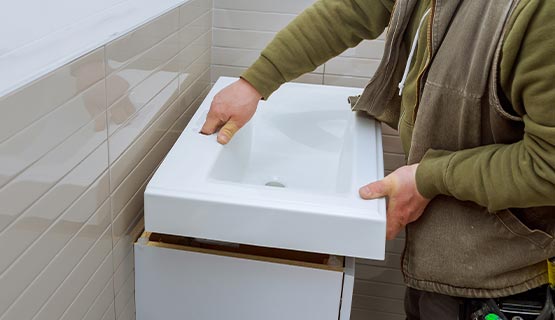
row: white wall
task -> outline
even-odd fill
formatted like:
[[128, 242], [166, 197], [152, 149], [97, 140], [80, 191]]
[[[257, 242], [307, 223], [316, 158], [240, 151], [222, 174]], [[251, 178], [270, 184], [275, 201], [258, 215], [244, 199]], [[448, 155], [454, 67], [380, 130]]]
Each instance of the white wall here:
[[[266, 0], [253, 1], [245, 0], [214, 0], [214, 16], [211, 78], [213, 82], [220, 76], [239, 76], [258, 57], [260, 52], [276, 33], [305, 8], [312, 4], [315, 0], [284, 0], [280, 1]], [[403, 303], [404, 289], [402, 275], [400, 271], [400, 258], [404, 244], [403, 237], [393, 241], [388, 241], [386, 249], [386, 258], [384, 262], [357, 259], [353, 307], [351, 319], [355, 320], [362, 319], [398, 320], [404, 319]], [[346, 51], [339, 56], [332, 59], [311, 73], [301, 76], [297, 81], [310, 83], [345, 86], [364, 87], [376, 69], [381, 58], [384, 44], [382, 36], [378, 40], [364, 41], [357, 47]], [[386, 174], [404, 164], [403, 152], [397, 132], [384, 126], [383, 131], [384, 161]]]
[[[18, 1], [6, 0], [1, 4], [0, 17], [0, 55], [36, 40], [88, 17], [110, 8], [117, 4], [128, 0], [97, 0], [93, 1], [85, 0], [22, 0]], [[28, 22], [22, 24], [22, 19]]]

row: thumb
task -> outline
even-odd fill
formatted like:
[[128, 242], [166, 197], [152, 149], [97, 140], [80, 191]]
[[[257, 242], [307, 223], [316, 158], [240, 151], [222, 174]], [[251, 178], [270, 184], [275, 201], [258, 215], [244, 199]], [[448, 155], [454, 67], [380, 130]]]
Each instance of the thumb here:
[[220, 130], [217, 137], [217, 140], [219, 143], [224, 145], [228, 143], [234, 135], [240, 128], [240, 126], [232, 119], [230, 119]]
[[390, 188], [389, 181], [385, 179], [380, 180], [364, 186], [359, 189], [359, 194], [361, 198], [367, 200], [379, 198], [387, 196], [390, 192]]

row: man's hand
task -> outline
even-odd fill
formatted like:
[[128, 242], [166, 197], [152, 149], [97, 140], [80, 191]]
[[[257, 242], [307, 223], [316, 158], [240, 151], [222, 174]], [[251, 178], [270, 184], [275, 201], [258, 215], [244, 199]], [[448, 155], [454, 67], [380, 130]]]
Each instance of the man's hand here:
[[401, 230], [409, 223], [416, 221], [422, 214], [427, 205], [431, 199], [424, 198], [418, 191], [416, 186], [415, 175], [418, 164], [408, 166], [403, 166], [381, 180], [369, 184], [360, 188], [359, 193], [362, 198], [367, 200], [385, 197], [389, 197], [387, 212], [387, 219], [386, 236], [388, 240], [394, 239]]
[[213, 100], [206, 120], [201, 130], [202, 134], [214, 134], [219, 128], [220, 130], [217, 137], [217, 141], [222, 144], [227, 144], [236, 132], [241, 128], [251, 119], [255, 112], [261, 96], [253, 86], [245, 80], [239, 79], [216, 94]]

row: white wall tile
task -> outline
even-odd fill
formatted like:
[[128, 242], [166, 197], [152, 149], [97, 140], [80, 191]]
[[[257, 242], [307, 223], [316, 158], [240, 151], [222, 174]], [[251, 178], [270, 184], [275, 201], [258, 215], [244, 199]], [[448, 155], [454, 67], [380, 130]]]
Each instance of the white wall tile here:
[[213, 15], [214, 27], [217, 28], [264, 31], [275, 32], [280, 30], [284, 27], [297, 16], [294, 14], [287, 14], [272, 12], [247, 11], [226, 9], [215, 9]]
[[265, 0], [254, 1], [246, 0], [214, 0], [214, 8], [221, 9], [228, 9], [250, 11], [267, 12], [290, 13], [297, 14], [316, 1], [314, 0], [285, 0], [281, 1]]

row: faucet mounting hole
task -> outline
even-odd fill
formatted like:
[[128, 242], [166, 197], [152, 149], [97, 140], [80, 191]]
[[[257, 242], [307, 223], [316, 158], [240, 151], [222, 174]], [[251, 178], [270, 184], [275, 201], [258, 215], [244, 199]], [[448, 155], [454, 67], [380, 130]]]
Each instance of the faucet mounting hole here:
[[265, 182], [265, 186], [274, 187], [285, 188], [285, 185], [282, 183], [278, 181], [270, 181], [266, 183]]

